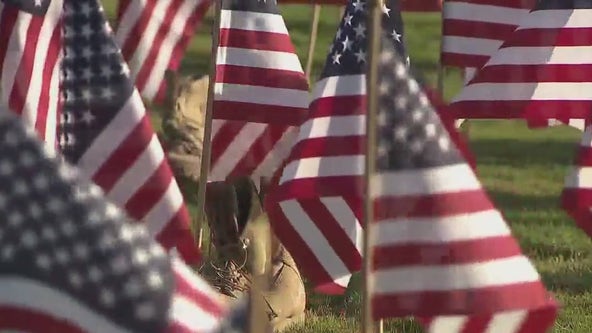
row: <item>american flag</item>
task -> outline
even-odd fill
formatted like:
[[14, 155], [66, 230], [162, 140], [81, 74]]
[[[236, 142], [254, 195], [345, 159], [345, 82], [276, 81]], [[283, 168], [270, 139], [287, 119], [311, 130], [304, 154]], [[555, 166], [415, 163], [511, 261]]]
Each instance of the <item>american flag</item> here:
[[12, 115], [2, 115], [0, 119], [0, 214], [2, 218], [0, 232], [0, 330], [8, 329], [31, 332], [160, 332], [193, 333], [210, 331], [218, 326], [226, 311], [217, 293], [178, 259], [170, 260], [164, 249], [151, 238], [144, 225], [132, 223], [120, 209], [106, 200], [101, 189], [81, 176], [78, 169], [72, 167], [42, 146], [34, 131]]
[[137, 91], [128, 76], [128, 69], [114, 40], [100, 4], [97, 0], [67, 0], [64, 4], [64, 56], [62, 67], [63, 116], [59, 126], [60, 148], [66, 160], [80, 168], [84, 175], [93, 181], [105, 191], [108, 198], [123, 208], [134, 219], [145, 223], [148, 229], [167, 249], [174, 247], [187, 262], [194, 263], [199, 259], [199, 254], [189, 228], [190, 218], [181, 193], [168, 164], [161, 146], [151, 126], [149, 116]]
[[534, 7], [536, 0], [445, 0], [443, 10], [443, 31], [441, 60], [443, 65], [461, 67], [469, 67], [480, 68], [515, 29], [525, 15]]
[[119, 0], [117, 15], [117, 25], [115, 38], [122, 50], [123, 57], [130, 67], [131, 76], [142, 97], [149, 101], [162, 102], [166, 94], [166, 82], [164, 78], [166, 69], [177, 70], [184, 54], [195, 31], [210, 6], [211, 0]]
[[375, 213], [370, 230], [374, 255], [372, 279], [374, 288], [372, 296], [374, 318], [417, 316], [463, 315], [483, 315], [515, 310], [536, 310], [549, 306], [549, 297], [534, 266], [523, 254], [501, 214], [492, 203], [474, 174], [453, 142], [417, 81], [411, 76], [404, 61], [396, 52], [384, 34], [380, 59], [378, 85], [379, 93], [378, 108], [376, 173], [372, 177], [369, 192], [374, 204]]
[[12, 111], [20, 115], [24, 122], [36, 129], [40, 137], [47, 142], [52, 149], [56, 147], [56, 133], [59, 104], [59, 83], [60, 75], [59, 66], [61, 54], [61, 22], [62, 0], [3, 0], [0, 5], [0, 89], [2, 102], [8, 105]]
[[270, 177], [274, 173], [288, 154], [295, 138], [297, 128], [308, 112], [309, 93], [307, 81], [278, 6], [275, 0], [223, 0], [220, 24], [220, 37], [217, 54], [215, 92], [213, 114], [212, 149], [211, 166], [209, 180], [222, 180], [234, 176], [245, 175]]
[[[249, 332], [249, 324], [251, 312], [251, 303], [249, 294], [242, 297], [242, 298], [235, 302], [233, 304], [229, 311], [221, 322], [217, 329], [212, 333], [244, 333]], [[262, 333], [267, 333], [265, 332], [259, 332]]]
[[535, 9], [524, 17], [516, 31], [511, 34], [498, 51], [494, 53], [485, 65], [453, 101], [450, 108], [453, 115], [460, 118], [522, 118], [535, 123], [554, 118], [567, 123], [571, 119], [589, 119], [592, 105], [592, 95], [587, 87], [591, 85], [590, 72], [592, 58], [587, 56], [589, 52], [591, 39], [589, 33], [592, 29], [588, 15], [592, 5], [592, 1], [576, 1], [542, 0], [537, 5]]
[[[341, 293], [348, 284], [352, 273], [358, 271], [361, 266], [362, 230], [360, 211], [365, 150], [365, 114], [366, 12], [366, 2], [361, 0], [349, 1], [328, 56], [320, 80], [314, 89], [309, 117], [301, 126], [295, 145], [277, 182], [266, 197], [266, 206], [274, 230], [282, 242], [294, 257], [305, 276], [310, 279], [318, 290], [325, 293]], [[401, 54], [405, 54], [402, 33], [402, 22], [397, 3], [393, 2], [395, 6], [383, 6], [383, 26], [388, 32], [393, 43]]]

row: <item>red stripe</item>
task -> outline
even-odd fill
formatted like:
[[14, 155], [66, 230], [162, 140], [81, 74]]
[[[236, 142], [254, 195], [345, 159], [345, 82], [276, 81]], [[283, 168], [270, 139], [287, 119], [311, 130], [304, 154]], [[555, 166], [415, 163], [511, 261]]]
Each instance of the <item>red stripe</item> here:
[[400, 217], [435, 217], [450, 216], [468, 213], [474, 213], [494, 209], [495, 207], [485, 192], [480, 188], [475, 190], [469, 190], [419, 196], [382, 196], [374, 200], [374, 212], [375, 221], [380, 221]]
[[480, 68], [489, 60], [490, 56], [488, 55], [473, 55], [457, 53], [447, 52], [443, 52], [441, 55], [441, 60], [444, 65], [450, 66], [463, 67], [467, 67]]
[[175, 247], [184, 261], [190, 265], [198, 265], [201, 261], [201, 253], [193, 236], [188, 221], [192, 221], [186, 206], [183, 204], [171, 220], [167, 222], [163, 229], [159, 232], [156, 238], [157, 240], [164, 248], [168, 249]]
[[220, 83], [239, 84], [266, 87], [300, 90], [305, 91], [309, 90], [308, 84], [302, 72], [294, 71], [271, 69], [231, 65], [216, 65], [216, 83]]
[[[374, 270], [384, 270], [392, 268], [400, 268], [406, 266], [437, 265], [443, 266], [469, 264], [477, 262], [483, 262], [497, 259], [508, 258], [521, 255], [521, 249], [515, 240], [510, 235], [506, 236], [483, 238], [461, 241], [443, 241], [439, 243], [417, 242], [393, 245], [378, 245], [374, 247]], [[476, 224], [480, 222], [488, 223], [486, 221], [474, 221]]]
[[10, 39], [13, 35], [13, 31], [18, 18], [19, 18], [19, 10], [9, 5], [5, 5], [0, 12], [0, 31], [3, 31], [0, 35], [0, 73], [2, 73], [4, 64], [6, 60], [6, 56]]
[[117, 15], [117, 19], [118, 25], [121, 20], [122, 17], [127, 10], [132, 0], [119, 0], [118, 3]]
[[145, 115], [143, 118], [117, 148], [113, 152], [97, 171], [93, 177], [93, 181], [106, 192], [109, 192], [126, 171], [130, 168], [145, 150], [152, 138], [153, 134], [149, 118]]
[[503, 41], [515, 30], [519, 22], [514, 25], [509, 24], [485, 22], [481, 21], [471, 21], [471, 17], [464, 19], [452, 19], [448, 18], [444, 20], [443, 27], [443, 38], [456, 36], [487, 39]]
[[39, 101], [35, 126], [38, 134], [45, 140], [48, 113], [49, 109], [49, 105], [51, 90], [50, 92], [53, 72], [57, 62], [61, 49], [61, 20], [54, 30], [50, 40], [47, 53], [45, 58], [45, 62], [42, 75], [42, 81], [41, 92], [39, 97]]
[[242, 175], [249, 175], [253, 173], [265, 159], [271, 151], [275, 148], [279, 141], [286, 132], [287, 128], [286, 126], [278, 126], [268, 125], [262, 134], [258, 136], [258, 137], [244, 154], [240, 161], [232, 171], [230, 172], [229, 177], [238, 177]]
[[49, 313], [36, 311], [30, 308], [23, 309], [23, 308], [7, 305], [0, 304], [0, 329], [5, 330], [10, 330], [21, 331], [31, 333], [45, 333], [50, 332], [73, 333], [84, 333], [86, 331], [64, 318], [57, 318]]
[[523, 8], [530, 9], [534, 8], [537, 0], [446, 0], [445, 4], [446, 3], [466, 3], [484, 5], [488, 5], [501, 7], [516, 8]]
[[[299, 200], [301, 206], [304, 213], [309, 216], [331, 247], [342, 261], [350, 272], [356, 272], [360, 270], [362, 266], [362, 257], [360, 251], [356, 248], [355, 244], [350, 241], [348, 233], [351, 233], [355, 230], [345, 230], [330, 212], [326, 205], [322, 203], [321, 199]], [[362, 207], [349, 207], [353, 211]], [[340, 221], [346, 223], [350, 223], [353, 221]], [[360, 211], [356, 215], [354, 211], [354, 215], [360, 216]], [[298, 223], [298, 221], [292, 221], [292, 223]]]
[[288, 125], [298, 126], [306, 116], [308, 112], [308, 107], [292, 107], [280, 105], [261, 104], [245, 102], [240, 102], [215, 100], [213, 110], [213, 118], [235, 121], [240, 121], [262, 123]]
[[529, 311], [528, 315], [517, 333], [547, 332], [550, 328], [554, 325], [557, 314], [557, 305], [553, 299], [548, 306], [541, 308]]
[[464, 118], [469, 119], [522, 119], [526, 118], [530, 119], [543, 118], [577, 118], [584, 119], [589, 117], [592, 106], [592, 101], [584, 100], [530, 100], [524, 101], [520, 100], [512, 101], [489, 101], [461, 101], [451, 104], [450, 111], [453, 116], [458, 119]]
[[490, 65], [481, 69], [471, 83], [499, 83], [548, 82], [592, 82], [592, 63], [590, 64], [551, 64], [529, 65]]
[[581, 167], [592, 166], [592, 147], [590, 146], [586, 146], [580, 145], [576, 154], [576, 159], [574, 163], [576, 166]]
[[127, 62], [129, 62], [142, 39], [143, 33], [146, 29], [151, 18], [153, 14], [154, 9], [156, 5], [157, 1], [153, 0], [146, 0], [141, 14], [126, 38], [121, 47], [124, 58]]
[[312, 283], [316, 291], [328, 294], [343, 294], [346, 289], [336, 284], [320, 262], [313, 251], [309, 248], [308, 244], [296, 231], [292, 224], [296, 222], [288, 220], [277, 203], [277, 201], [266, 201], [271, 204], [266, 205], [266, 210], [268, 213], [271, 226], [274, 232], [293, 257], [302, 274], [308, 278]]
[[25, 104], [27, 95], [32, 77], [33, 68], [38, 41], [41, 36], [40, 33], [43, 22], [43, 18], [33, 16], [27, 29], [25, 44], [22, 50], [22, 56], [16, 73], [14, 85], [12, 87], [10, 92], [9, 103], [10, 109], [18, 114], [22, 114]]
[[331, 157], [361, 155], [365, 154], [365, 149], [366, 137], [365, 136], [355, 136], [323, 137], [306, 139], [297, 143], [292, 149], [288, 162], [294, 162], [306, 158], [321, 157], [319, 158]]
[[393, 317], [420, 316], [451, 315], [463, 315], [477, 313], [494, 313], [511, 310], [543, 307], [548, 302], [547, 293], [540, 281], [526, 283], [520, 283], [491, 287], [441, 291], [429, 291], [373, 295], [372, 302], [374, 310], [373, 317], [378, 320], [382, 318]]
[[132, 218], [138, 220], [142, 220], [161, 199], [165, 194], [173, 178], [172, 173], [165, 158], [158, 167], [153, 173], [125, 204], [125, 208]]
[[212, 138], [211, 159], [211, 165], [217, 164], [219, 160], [226, 150], [234, 140], [237, 135], [243, 128], [246, 124], [245, 122], [231, 121], [225, 121], [224, 123]]
[[354, 95], [352, 96], [338, 96], [316, 97], [310, 105], [310, 113], [309, 118], [314, 118], [339, 116], [366, 115], [366, 95]]
[[160, 24], [153, 40], [149, 41], [150, 49], [146, 51], [148, 53], [143, 63], [142, 63], [135, 80], [135, 84], [140, 91], [144, 89], [151, 73], [154, 68], [155, 63], [164, 41], [172, 27], [172, 21], [179, 12], [179, 9], [185, 0], [172, 0], [167, 9], [163, 18], [159, 23]]
[[302, 198], [310, 199], [322, 196], [343, 196], [344, 193], [365, 193], [365, 183], [362, 175], [356, 176], [347, 175], [349, 176], [315, 177], [311, 178], [293, 179], [279, 186], [276, 193], [273, 194], [274, 200], [282, 201], [289, 200], [293, 198]]
[[589, 46], [592, 41], [592, 23], [590, 27], [580, 28], [565, 28], [565, 27], [550, 29], [521, 29], [513, 33], [510, 39], [503, 43], [503, 47], [547, 47], [570, 46]]
[[175, 272], [175, 295], [183, 296], [187, 298], [199, 308], [206, 312], [211, 314], [216, 317], [220, 317], [224, 313], [224, 309], [219, 302], [213, 299], [212, 298], [183, 277], [180, 273]]
[[219, 46], [222, 47], [226, 47], [239, 48], [249, 50], [256, 50], [273, 51], [291, 53], [297, 53], [292, 43], [289, 35], [284, 33], [276, 33], [261, 31], [244, 30], [236, 29], [221, 28]]

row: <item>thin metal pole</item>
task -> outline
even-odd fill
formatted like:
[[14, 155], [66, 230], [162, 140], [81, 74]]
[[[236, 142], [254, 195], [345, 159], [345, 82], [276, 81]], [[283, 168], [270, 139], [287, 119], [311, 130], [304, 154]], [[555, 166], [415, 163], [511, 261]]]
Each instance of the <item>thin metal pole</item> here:
[[367, 50], [368, 58], [366, 80], [367, 109], [366, 130], [367, 141], [365, 167], [366, 194], [364, 198], [364, 217], [365, 221], [363, 238], [364, 242], [363, 247], [363, 289], [362, 298], [363, 302], [362, 321], [362, 333], [374, 333], [374, 324], [372, 314], [372, 309], [371, 298], [373, 287], [373, 280], [371, 277], [373, 262], [371, 226], [373, 219], [373, 201], [372, 192], [370, 186], [375, 169], [376, 141], [376, 117], [378, 105], [378, 61], [380, 54], [382, 7], [382, 0], [370, 0], [368, 3], [368, 45]]
[[310, 77], [314, 60], [314, 54], [316, 46], [316, 41], [317, 39], [319, 22], [321, 10], [321, 5], [315, 4], [313, 7], [313, 19], [311, 24], [311, 28], [309, 42], [307, 61], [305, 74], [308, 82], [310, 83]]
[[[250, 293], [249, 333], [266, 333], [270, 331], [270, 324], [266, 314], [267, 305], [263, 298], [263, 293], [270, 290], [271, 281], [272, 242], [272, 232], [269, 225], [262, 227], [259, 225], [255, 228], [262, 228], [259, 230], [265, 230], [261, 236], [266, 238], [259, 240], [265, 242], [265, 246], [266, 260], [263, 274], [259, 275], [253, 275]], [[270, 222], [262, 220], [267, 215], [261, 214], [258, 219], [248, 222], [258, 224]]]
[[442, 61], [442, 54], [444, 50], [444, 40], [443, 36], [444, 34], [444, 30], [443, 28], [446, 6], [445, 2], [442, 7], [441, 14], [441, 39], [439, 59], [438, 65], [437, 76], [437, 88], [443, 99], [445, 95], [444, 86], [445, 67]]
[[203, 235], [203, 221], [205, 214], [204, 210], [205, 202], [205, 196], [207, 179], [210, 167], [211, 147], [212, 117], [214, 98], [215, 92], [214, 87], [216, 79], [216, 66], [217, 52], [219, 41], [220, 20], [221, 12], [221, 0], [213, 0], [214, 20], [212, 26], [212, 41], [210, 67], [208, 90], [207, 104], [204, 122], [204, 133], [200, 171], [200, 176], [198, 182], [197, 207], [197, 217], [196, 226], [199, 230], [198, 241], [198, 246], [201, 250]]

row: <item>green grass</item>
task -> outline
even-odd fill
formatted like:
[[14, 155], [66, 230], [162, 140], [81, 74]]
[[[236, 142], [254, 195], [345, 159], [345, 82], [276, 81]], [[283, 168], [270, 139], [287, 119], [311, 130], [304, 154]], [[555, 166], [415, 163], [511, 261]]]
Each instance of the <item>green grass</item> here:
[[[589, 287], [592, 283], [592, 248], [589, 240], [559, 208], [559, 198], [563, 180], [573, 156], [579, 135], [577, 131], [566, 127], [534, 131], [528, 130], [522, 122], [512, 121], [472, 121], [470, 127], [471, 145], [478, 159], [478, 174], [494, 200], [505, 215], [526, 254], [533, 259], [547, 286], [559, 299], [563, 307], [554, 332], [592, 333], [592, 293]], [[291, 333], [302, 332], [344, 333], [357, 331], [360, 305], [359, 278], [355, 277], [351, 287], [344, 296], [330, 297], [309, 293], [307, 322], [305, 326], [292, 329]], [[412, 62], [431, 82], [435, 83], [440, 35], [440, 20], [437, 14], [405, 14], [406, 36]], [[206, 74], [209, 66], [210, 35], [211, 17], [208, 16], [194, 39], [182, 65], [182, 72], [196, 74]], [[291, 5], [281, 7], [287, 24], [304, 66], [312, 11], [311, 7]], [[323, 7], [312, 76], [318, 75], [324, 61], [326, 50], [335, 33], [339, 18], [337, 8]], [[419, 328], [408, 320], [386, 321], [385, 332], [420, 332]], [[446, 97], [449, 98], [459, 90], [461, 84], [458, 70], [448, 70], [445, 81]], [[113, 0], [105, 0], [109, 14], [113, 14]], [[192, 206], [196, 196], [188, 194], [188, 200]], [[155, 125], [159, 124], [155, 113]]]

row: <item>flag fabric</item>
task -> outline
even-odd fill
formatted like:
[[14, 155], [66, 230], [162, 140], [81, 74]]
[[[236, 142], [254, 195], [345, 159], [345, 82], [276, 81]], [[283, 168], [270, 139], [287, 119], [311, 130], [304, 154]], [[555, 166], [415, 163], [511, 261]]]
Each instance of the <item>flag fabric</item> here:
[[[352, 273], [361, 268], [362, 231], [361, 218], [361, 197], [364, 190], [363, 186], [365, 146], [365, 100], [366, 24], [367, 10], [365, 0], [349, 1], [326, 61], [322, 74], [313, 91], [313, 97], [308, 118], [301, 126], [295, 145], [286, 161], [285, 166], [266, 196], [266, 208], [275, 233], [293, 256], [302, 272], [314, 285], [317, 291], [325, 293], [342, 293], [348, 284]], [[395, 1], [383, 7], [383, 28], [390, 34], [390, 38], [401, 54], [405, 54], [401, 15]]]
[[62, 64], [62, 81], [63, 113], [59, 128], [60, 150], [66, 160], [80, 168], [83, 174], [104, 190], [108, 198], [121, 207], [135, 220], [144, 222], [150, 233], [158, 239], [165, 248], [169, 249], [174, 247], [187, 262], [196, 263], [199, 259], [199, 252], [190, 230], [190, 218], [181, 193], [172, 173], [161, 146], [152, 128], [149, 116], [137, 91], [130, 80], [128, 69], [114, 40], [100, 3], [96, 0], [66, 0], [64, 4], [64, 58]]
[[123, 56], [130, 68], [130, 73], [140, 94], [145, 100], [159, 103], [163, 102], [166, 95], [166, 86], [165, 73], [167, 69], [177, 70], [192, 37], [211, 4], [211, 0], [119, 0], [115, 38], [121, 48]]
[[410, 75], [404, 60], [399, 55], [384, 34], [380, 57], [378, 85], [379, 89], [377, 134], [376, 173], [372, 176], [369, 193], [374, 203], [374, 218], [370, 227], [374, 258], [371, 278], [373, 282], [372, 302], [375, 319], [392, 317], [458, 315], [485, 315], [508, 311], [541, 309], [549, 305], [549, 297], [534, 266], [522, 252], [500, 212], [496, 209], [473, 172], [460, 153], [417, 81]]
[[56, 134], [59, 104], [59, 83], [60, 75], [59, 66], [61, 54], [61, 24], [62, 0], [3, 0], [0, 5], [0, 85], [1, 101], [9, 106], [12, 111], [20, 115], [23, 121], [36, 129], [40, 137], [47, 142], [53, 150], [56, 146]]
[[523, 118], [530, 122], [538, 123], [552, 118], [568, 123], [570, 119], [589, 119], [592, 105], [592, 95], [587, 88], [591, 83], [589, 72], [592, 64], [592, 57], [589, 56], [592, 26], [588, 19], [592, 5], [592, 1], [540, 0], [533, 11], [524, 17], [519, 26], [474, 77], [452, 101], [450, 110], [456, 118]]
[[[251, 308], [250, 295], [248, 294], [235, 301], [235, 302], [221, 322], [217, 329], [212, 333], [245, 333], [249, 332], [249, 324], [251, 312]], [[266, 333], [265, 331], [260, 333]]]
[[213, 113], [212, 149], [211, 166], [209, 180], [215, 181], [238, 176], [250, 175], [256, 178], [261, 176], [270, 177], [288, 154], [295, 138], [297, 128], [308, 112], [309, 92], [306, 78], [276, 1], [250, 0], [223, 0], [220, 24], [220, 35], [217, 53]]
[[87, 180], [79, 171], [41, 145], [36, 133], [14, 116], [7, 113], [0, 116], [0, 279], [0, 330], [14, 330], [32, 332], [97, 332], [167, 332], [186, 333], [209, 332], [219, 326], [226, 311], [217, 293], [178, 259], [170, 260], [163, 248], [151, 238], [144, 225], [131, 223], [123, 211], [106, 200], [101, 189]]
[[441, 63], [448, 66], [463, 67], [472, 67], [479, 68], [485, 64], [489, 58], [502, 44], [515, 29], [525, 15], [534, 7], [536, 0], [445, 0], [443, 14], [443, 28]]

